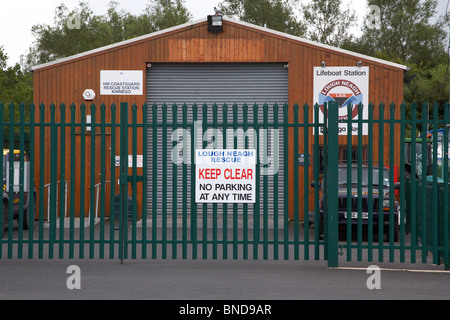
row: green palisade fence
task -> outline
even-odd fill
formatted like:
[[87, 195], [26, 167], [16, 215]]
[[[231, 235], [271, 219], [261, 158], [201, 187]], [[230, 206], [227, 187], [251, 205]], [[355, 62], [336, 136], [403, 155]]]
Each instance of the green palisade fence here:
[[[450, 122], [448, 105], [357, 105], [359, 115], [368, 107], [368, 119], [341, 116], [344, 109], [333, 103], [327, 106], [287, 105], [144, 105], [140, 107], [123, 102], [118, 105], [84, 105], [0, 105], [0, 110], [19, 108], [19, 119], [1, 120], [0, 140], [2, 169], [0, 175], [4, 183], [4, 200], [0, 210], [0, 258], [15, 259], [29, 258], [172, 259], [282, 259], [327, 260], [328, 267], [338, 267], [340, 258], [348, 261], [417, 262], [449, 265], [448, 126]], [[209, 147], [220, 149], [256, 149], [257, 157], [255, 183], [256, 203], [195, 203], [195, 149]], [[381, 170], [372, 174], [382, 164], [390, 169], [386, 177]], [[345, 185], [339, 185], [341, 171], [345, 173]], [[348, 106], [347, 114], [352, 114], [354, 106]], [[322, 112], [326, 121], [318, 121]], [[438, 128], [444, 138], [438, 140]], [[375, 153], [375, 149], [388, 151]]]

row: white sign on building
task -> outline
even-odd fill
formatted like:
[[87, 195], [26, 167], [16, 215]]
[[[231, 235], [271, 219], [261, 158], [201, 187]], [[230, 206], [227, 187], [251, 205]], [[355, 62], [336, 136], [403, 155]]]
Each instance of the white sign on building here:
[[256, 150], [222, 149], [196, 149], [196, 203], [255, 203], [256, 197], [255, 189], [256, 173]]
[[143, 70], [100, 70], [100, 95], [143, 95]]
[[[339, 120], [345, 120], [348, 118], [348, 105], [351, 105], [352, 131], [352, 135], [358, 135], [358, 126], [357, 121], [361, 116], [363, 120], [368, 120], [369, 94], [369, 67], [314, 67], [314, 104], [318, 103], [320, 107], [319, 116], [319, 123], [323, 123], [324, 119], [324, 103], [328, 103], [337, 101], [339, 105]], [[339, 135], [347, 135], [347, 123], [339, 123]], [[368, 123], [362, 125], [362, 135], [368, 135]], [[358, 106], [361, 102], [364, 105], [362, 114], [359, 114]], [[321, 129], [320, 135], [324, 134]]]

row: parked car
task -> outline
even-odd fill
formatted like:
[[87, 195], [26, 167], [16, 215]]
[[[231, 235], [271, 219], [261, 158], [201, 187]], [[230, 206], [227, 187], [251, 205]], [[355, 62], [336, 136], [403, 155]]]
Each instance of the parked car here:
[[[362, 183], [361, 187], [361, 203], [362, 211], [358, 212], [358, 167], [352, 164], [351, 171], [351, 194], [348, 196], [347, 185], [347, 165], [339, 165], [338, 180], [338, 223], [340, 231], [346, 231], [347, 225], [347, 203], [351, 200], [351, 218], [352, 230], [356, 230], [358, 222], [358, 217], [361, 217], [363, 227], [367, 232], [367, 228], [369, 221], [369, 210], [368, 206], [369, 202], [369, 175], [372, 175], [372, 219], [374, 240], [378, 235], [380, 198], [379, 191], [379, 168], [374, 166], [371, 173], [367, 166], [362, 166], [361, 171], [362, 175], [361, 179]], [[383, 230], [385, 235], [389, 235], [390, 214], [390, 207], [389, 192], [390, 188], [389, 181], [389, 172], [387, 168], [383, 168], [383, 180], [381, 181], [383, 190], [382, 201], [382, 222], [384, 226]], [[394, 200], [393, 220], [394, 224], [394, 241], [399, 241], [399, 203]], [[323, 184], [319, 183], [322, 190], [322, 195], [320, 199], [319, 216], [319, 233], [323, 236], [324, 224], [324, 213]], [[310, 185], [312, 186], [316, 185], [314, 181]]]
[[[11, 155], [9, 149], [4, 149], [3, 152], [3, 231], [8, 231], [9, 213], [9, 205], [11, 201], [13, 205], [13, 219], [18, 219], [20, 214], [20, 194], [19, 190], [8, 190], [9, 186], [9, 163]], [[24, 152], [24, 171], [23, 206], [23, 214], [22, 225], [25, 230], [30, 229], [30, 200], [29, 191], [31, 187], [29, 181], [29, 175], [30, 171], [29, 164], [29, 156]], [[14, 167], [15, 174], [14, 179], [14, 184], [18, 186], [19, 178], [18, 174], [20, 167], [20, 150], [14, 150], [13, 156], [15, 164]], [[36, 209], [36, 191], [34, 188], [34, 203], [33, 222]]]

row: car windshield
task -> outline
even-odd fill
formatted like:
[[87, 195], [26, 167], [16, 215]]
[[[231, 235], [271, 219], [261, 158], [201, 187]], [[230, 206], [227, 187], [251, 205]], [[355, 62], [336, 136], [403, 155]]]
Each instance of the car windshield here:
[[[340, 167], [338, 174], [338, 183], [340, 186], [347, 185], [347, 167]], [[369, 172], [367, 167], [361, 167], [362, 175], [362, 186], [367, 187], [369, 183]], [[379, 186], [379, 169], [374, 167], [371, 174], [372, 176], [372, 186]], [[356, 167], [352, 167], [351, 174], [351, 183], [357, 185], [358, 183], [358, 171]], [[389, 173], [387, 169], [384, 169], [383, 172], [383, 182], [382, 180], [383, 187], [389, 187]]]
[[[9, 154], [11, 153], [4, 151], [3, 158], [3, 169], [4, 177], [7, 173], [7, 167], [6, 165], [9, 160]], [[14, 162], [19, 162], [20, 160], [20, 153], [16, 153], [18, 152], [14, 153], [14, 159], [13, 157]], [[29, 162], [30, 160], [30, 159], [27, 153], [25, 151], [24, 154], [24, 162]]]

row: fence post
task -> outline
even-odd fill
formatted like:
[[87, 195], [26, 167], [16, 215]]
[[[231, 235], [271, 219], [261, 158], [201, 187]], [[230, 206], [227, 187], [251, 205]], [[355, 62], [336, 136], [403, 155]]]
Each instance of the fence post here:
[[[0, 223], [0, 259], [2, 256], [2, 250], [3, 244], [1, 240], [3, 239], [4, 229], [3, 221], [4, 209], [3, 202], [0, 206], [0, 218], [1, 216]], [[0, 150], [3, 150], [4, 134], [4, 123], [3, 116], [1, 116], [0, 119]], [[5, 170], [3, 164], [0, 170], [0, 178], [3, 182], [3, 177], [5, 176], [6, 172], [2, 171]], [[0, 104], [0, 114], [4, 115], [4, 106], [1, 101]], [[4, 164], [3, 163], [4, 159], [3, 156], [3, 152], [1, 152], [0, 155], [0, 163]], [[32, 248], [32, 246], [29, 247]]]
[[338, 103], [329, 103], [328, 114], [328, 160], [327, 164], [328, 174], [328, 223], [327, 228], [328, 238], [328, 267], [331, 268], [338, 267]]
[[123, 264], [123, 260], [127, 258], [127, 240], [126, 227], [128, 215], [128, 145], [128, 103], [121, 102], [120, 105], [120, 179], [120, 195], [119, 226], [120, 231], [119, 240], [119, 256], [122, 264]]

